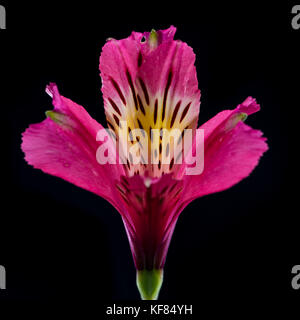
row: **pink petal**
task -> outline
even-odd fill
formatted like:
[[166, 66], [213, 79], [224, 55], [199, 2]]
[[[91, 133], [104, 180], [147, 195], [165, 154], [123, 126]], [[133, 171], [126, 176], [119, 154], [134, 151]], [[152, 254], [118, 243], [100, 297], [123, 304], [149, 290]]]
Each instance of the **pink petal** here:
[[[97, 148], [102, 144], [95, 139], [98, 131], [104, 128], [90, 117], [83, 107], [60, 95], [55, 84], [51, 84], [47, 87], [47, 91], [53, 98], [54, 111], [47, 113], [52, 116], [42, 122], [37, 124], [32, 124], [23, 134], [22, 149], [25, 154], [25, 158], [28, 163], [36, 168], [40, 169], [46, 173], [59, 177], [87, 190], [95, 193], [113, 203], [113, 181], [119, 178], [124, 172], [120, 165], [111, 165], [109, 164], [101, 165], [97, 162], [96, 155]], [[114, 144], [108, 141], [112, 149]]]
[[268, 148], [261, 131], [253, 129], [240, 120], [247, 115], [259, 110], [259, 106], [253, 98], [249, 97], [234, 110], [226, 110], [218, 114], [199, 128], [204, 130], [204, 170], [202, 174], [184, 177], [185, 185], [185, 192], [183, 201], [188, 202], [196, 198], [212, 193], [221, 191], [231, 187], [249, 175], [257, 165], [261, 156]]
[[[130, 130], [137, 128], [144, 129], [150, 138], [149, 130], [162, 128], [173, 129], [196, 128], [197, 124], [200, 102], [200, 93], [194, 64], [195, 58], [192, 48], [182, 41], [173, 39], [176, 30], [173, 26], [170, 29], [143, 33], [133, 32], [130, 37], [120, 40], [110, 39], [103, 48], [100, 59], [100, 67], [105, 110], [109, 127], [113, 129], [117, 136], [121, 121], [126, 121]], [[145, 172], [154, 177], [158, 177], [163, 173], [170, 172], [169, 166], [162, 166], [154, 165], [146, 168], [142, 166], [132, 168], [131, 174], [138, 171], [140, 175]], [[152, 150], [159, 151], [159, 141], [152, 143]]]
[[171, 174], [167, 174], [158, 179], [150, 181], [138, 175], [131, 177], [123, 177], [116, 187], [119, 192], [119, 199], [118, 203], [123, 206], [122, 210], [118, 209], [122, 217], [127, 233], [136, 268], [139, 270], [149, 269], [148, 270], [163, 268], [165, 261], [169, 245], [179, 213], [181, 212], [180, 199], [183, 188], [183, 182], [173, 179]]

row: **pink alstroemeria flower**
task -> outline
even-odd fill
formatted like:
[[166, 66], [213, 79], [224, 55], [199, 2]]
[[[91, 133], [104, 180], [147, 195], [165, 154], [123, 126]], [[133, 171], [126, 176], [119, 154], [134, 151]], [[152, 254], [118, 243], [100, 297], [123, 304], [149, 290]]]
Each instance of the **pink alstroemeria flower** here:
[[[121, 40], [109, 39], [102, 49], [100, 64], [105, 111], [108, 125], [114, 132], [107, 141], [97, 141], [97, 134], [103, 127], [88, 115], [85, 109], [60, 94], [55, 84], [47, 85], [47, 91], [53, 98], [54, 110], [46, 112], [48, 117], [41, 123], [30, 125], [23, 135], [22, 149], [29, 164], [49, 174], [57, 176], [106, 199], [117, 209], [123, 220], [128, 237], [137, 273], [137, 285], [143, 299], [157, 299], [162, 282], [166, 255], [178, 216], [189, 203], [199, 197], [224, 190], [234, 185], [249, 175], [255, 167], [263, 153], [268, 148], [261, 132], [246, 125], [244, 121], [247, 116], [258, 111], [260, 107], [252, 97], [248, 97], [245, 101], [232, 110], [224, 110], [197, 129], [200, 98], [195, 66], [195, 55], [191, 47], [181, 41], [173, 39], [176, 30], [173, 26], [166, 30], [154, 31], [142, 33], [134, 32], [127, 38]], [[173, 156], [169, 164], [162, 163], [162, 155], [171, 153], [171, 146], [164, 143], [165, 136], [150, 141], [152, 156], [158, 160], [157, 164], [134, 164], [128, 156], [125, 164], [113, 163], [100, 164], [96, 157], [98, 148], [105, 143], [107, 148], [115, 151], [122, 120], [127, 122], [129, 135], [133, 129], [140, 128], [148, 132], [152, 129], [179, 129], [182, 134], [173, 144], [179, 144], [184, 138], [184, 129], [204, 130], [204, 150], [205, 164], [203, 172], [197, 175], [184, 175], [186, 164], [178, 165]]]

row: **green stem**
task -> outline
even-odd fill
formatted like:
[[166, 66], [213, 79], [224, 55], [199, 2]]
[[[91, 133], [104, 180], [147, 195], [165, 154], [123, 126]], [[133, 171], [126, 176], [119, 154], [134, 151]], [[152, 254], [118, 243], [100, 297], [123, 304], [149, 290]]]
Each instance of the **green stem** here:
[[159, 293], [163, 280], [163, 269], [155, 269], [151, 270], [137, 270], [137, 286], [139, 290], [142, 299], [145, 300], [157, 300]]

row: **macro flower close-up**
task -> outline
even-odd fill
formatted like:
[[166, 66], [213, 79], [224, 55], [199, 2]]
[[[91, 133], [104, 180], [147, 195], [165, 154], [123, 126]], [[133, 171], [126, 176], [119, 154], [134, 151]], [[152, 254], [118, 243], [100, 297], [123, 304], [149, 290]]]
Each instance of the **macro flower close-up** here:
[[235, 107], [221, 111], [209, 120], [199, 126], [200, 95], [195, 64], [196, 57], [192, 47], [180, 40], [174, 40], [176, 28], [172, 26], [168, 29], [141, 33], [135, 31], [127, 38], [119, 40], [109, 38], [102, 48], [99, 66], [102, 83], [102, 93], [108, 130], [91, 117], [84, 108], [62, 95], [55, 83], [48, 84], [46, 91], [52, 98], [54, 109], [46, 111], [46, 119], [40, 123], [30, 125], [23, 134], [21, 146], [28, 164], [48, 174], [56, 176], [106, 199], [120, 214], [124, 224], [137, 273], [137, 287], [143, 300], [153, 300], [158, 298], [163, 279], [163, 271], [170, 242], [179, 216], [186, 206], [197, 198], [228, 189], [248, 176], [258, 164], [261, 157], [268, 147], [261, 131], [252, 128], [245, 123], [247, 117], [260, 110], [260, 106], [254, 97], [247, 97]]

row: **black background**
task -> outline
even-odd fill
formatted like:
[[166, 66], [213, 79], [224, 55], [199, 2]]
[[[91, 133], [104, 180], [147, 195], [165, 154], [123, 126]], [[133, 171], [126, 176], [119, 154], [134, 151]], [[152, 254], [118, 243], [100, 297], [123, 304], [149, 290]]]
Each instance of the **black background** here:
[[249, 1], [232, 4], [178, 2], [170, 4], [165, 8], [153, 2], [112, 4], [86, 2], [57, 4], [53, 2], [13, 4], [3, 2], [7, 11], [7, 30], [0, 30], [0, 86], [1, 155], [0, 264], [5, 266], [7, 271], [7, 290], [0, 291], [0, 305], [33, 307], [46, 306], [49, 311], [61, 305], [68, 312], [80, 310], [92, 311], [101, 318], [105, 303], [137, 301], [139, 296], [135, 283], [135, 271], [126, 235], [120, 217], [113, 207], [101, 198], [57, 178], [45, 174], [27, 165], [20, 150], [21, 134], [29, 124], [42, 121], [45, 117], [44, 112], [51, 109], [51, 101], [44, 91], [46, 84], [51, 81], [56, 82], [62, 94], [85, 107], [92, 117], [105, 124], [98, 64], [101, 49], [107, 37], [126, 38], [133, 30], [141, 32], [168, 28], [171, 24], [177, 27], [176, 39], [181, 39], [194, 48], [199, 85], [202, 92], [199, 123], [203, 123], [225, 108], [233, 108], [249, 95], [256, 97], [262, 110], [247, 119], [248, 124], [263, 131], [268, 140], [269, 148], [259, 165], [249, 177], [227, 191], [198, 199], [187, 207], [179, 219], [170, 247], [165, 268], [165, 277], [159, 300], [165, 303], [194, 303], [195, 312], [201, 315], [205, 312], [238, 313], [242, 319], [250, 312], [267, 315], [282, 309], [286, 314], [300, 303], [300, 291], [291, 289], [292, 266], [300, 263], [299, 248], [298, 167], [297, 147], [299, 96], [299, 49], [300, 30], [292, 30], [291, 23], [293, 3], [286, 2], [265, 4]]

